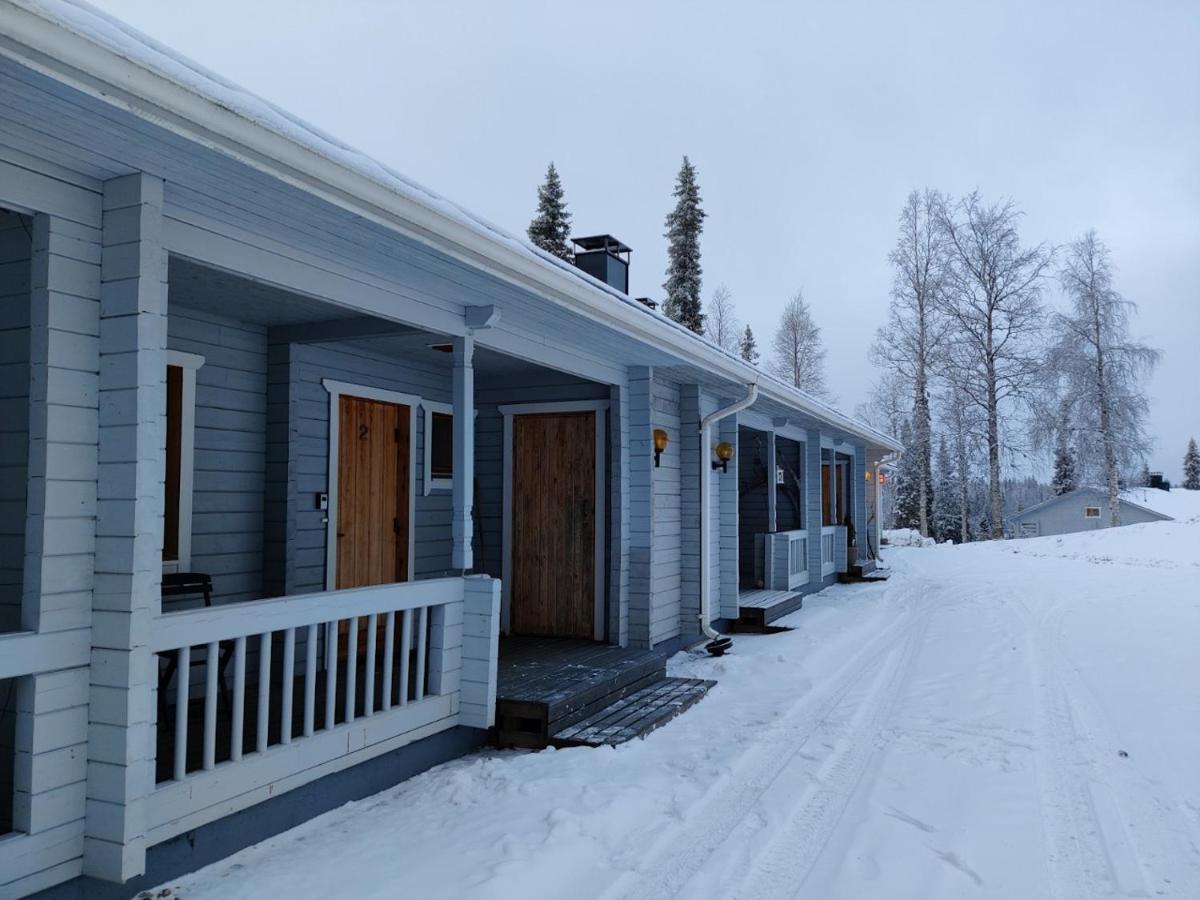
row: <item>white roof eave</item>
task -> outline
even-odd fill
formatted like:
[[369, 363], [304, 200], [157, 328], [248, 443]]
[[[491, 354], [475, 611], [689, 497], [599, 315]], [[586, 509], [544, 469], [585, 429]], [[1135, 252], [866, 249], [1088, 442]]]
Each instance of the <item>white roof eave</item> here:
[[700, 365], [735, 384], [758, 383], [762, 395], [824, 421], [872, 445], [899, 451], [898, 441], [773, 378], [619, 292], [539, 250], [269, 104], [188, 61], [93, 8], [55, 0], [0, 0], [5, 28], [0, 40], [0, 53], [34, 69], [382, 225], [435, 247], [440, 251], [533, 292], [576, 313]]

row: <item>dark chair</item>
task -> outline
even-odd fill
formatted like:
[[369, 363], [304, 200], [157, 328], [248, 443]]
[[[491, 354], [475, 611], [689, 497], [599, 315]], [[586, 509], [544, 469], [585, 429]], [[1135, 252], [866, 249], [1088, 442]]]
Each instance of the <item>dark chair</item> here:
[[[203, 596], [204, 607], [211, 607], [213, 587], [211, 576], [205, 573], [186, 572], [182, 573], [165, 573], [162, 578], [161, 596], [164, 602], [180, 600], [185, 598]], [[178, 667], [178, 655], [173, 652], [165, 655], [168, 665], [160, 668], [159, 683], [160, 722], [165, 709], [166, 693]], [[226, 681], [225, 670], [233, 654], [232, 646], [226, 645], [221, 647], [218, 664], [219, 668], [218, 674], [220, 694], [227, 710], [231, 710], [231, 695]], [[208, 661], [203, 657], [197, 659], [194, 655], [190, 665], [195, 666]]]

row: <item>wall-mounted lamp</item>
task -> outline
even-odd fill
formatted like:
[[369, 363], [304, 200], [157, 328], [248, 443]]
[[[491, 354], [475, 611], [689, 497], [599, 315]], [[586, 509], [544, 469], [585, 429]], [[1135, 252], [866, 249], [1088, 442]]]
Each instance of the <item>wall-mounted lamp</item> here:
[[667, 447], [669, 443], [669, 437], [666, 431], [662, 429], [654, 429], [653, 433], [654, 449], [654, 466], [659, 468], [661, 455]]
[[864, 478], [866, 483], [872, 482], [872, 471], [868, 469], [864, 471]]
[[713, 469], [720, 469], [723, 473], [727, 472], [727, 463], [734, 458], [735, 449], [732, 443], [726, 442], [721, 442], [716, 445], [715, 450], [716, 460], [712, 462]]

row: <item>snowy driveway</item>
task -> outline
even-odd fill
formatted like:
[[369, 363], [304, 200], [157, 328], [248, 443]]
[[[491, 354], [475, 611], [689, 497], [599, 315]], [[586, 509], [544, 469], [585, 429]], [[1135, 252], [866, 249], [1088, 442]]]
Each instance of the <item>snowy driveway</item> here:
[[1061, 539], [893, 551], [894, 578], [885, 585], [835, 587], [807, 600], [788, 634], [737, 637], [734, 655], [723, 660], [676, 657], [671, 673], [720, 679], [718, 687], [692, 711], [644, 740], [614, 749], [485, 754], [451, 763], [368, 800], [352, 804], [170, 885], [183, 897], [482, 897], [611, 898], [712, 897], [898, 898], [1200, 896], [1200, 525], [1163, 524]]

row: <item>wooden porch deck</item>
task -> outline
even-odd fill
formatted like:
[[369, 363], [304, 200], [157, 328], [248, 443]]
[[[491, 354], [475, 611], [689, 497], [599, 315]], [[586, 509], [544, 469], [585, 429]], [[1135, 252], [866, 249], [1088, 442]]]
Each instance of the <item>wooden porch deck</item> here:
[[763, 629], [789, 613], [803, 607], [803, 595], [797, 592], [782, 590], [752, 589], [740, 591], [738, 600], [739, 614], [737, 625], [740, 629], [752, 630]]
[[548, 746], [617, 744], [647, 734], [698, 701], [715, 682], [666, 677], [666, 656], [654, 651], [636, 650], [584, 640], [515, 637], [501, 639], [497, 697], [497, 738], [500, 746], [538, 749]]

